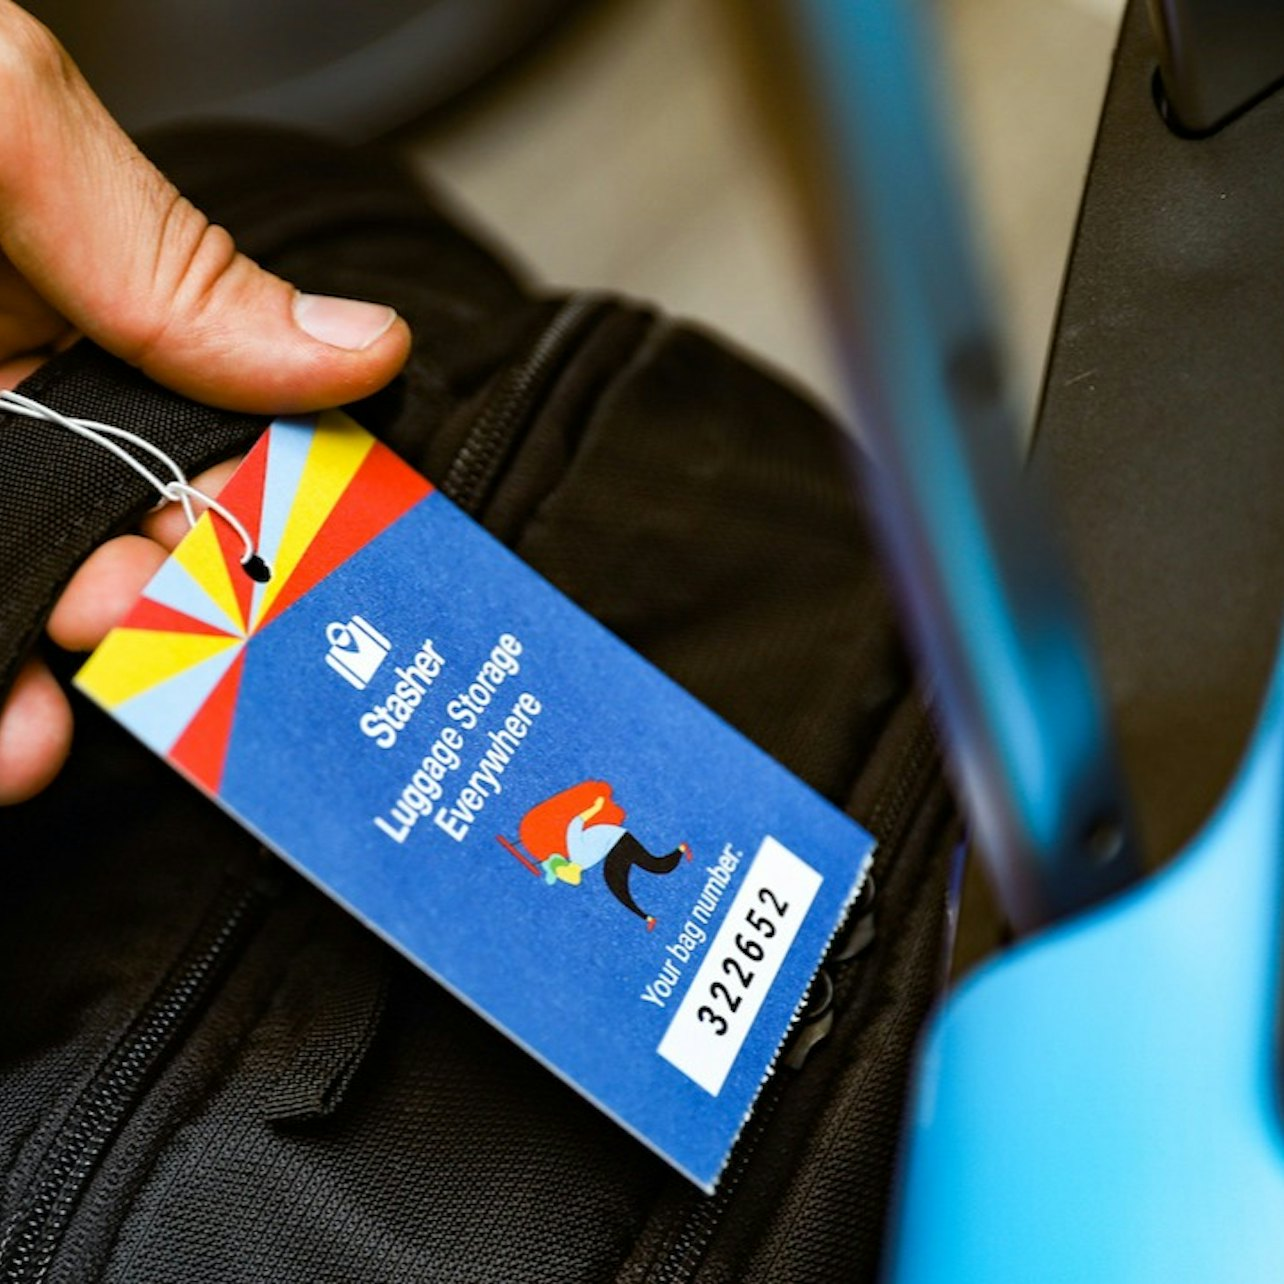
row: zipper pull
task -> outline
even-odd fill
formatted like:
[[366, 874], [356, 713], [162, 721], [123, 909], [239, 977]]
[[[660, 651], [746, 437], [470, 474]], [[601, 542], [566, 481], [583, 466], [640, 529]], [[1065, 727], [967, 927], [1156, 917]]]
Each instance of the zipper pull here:
[[871, 874], [864, 881], [849, 915], [849, 925], [842, 941], [831, 955], [828, 963], [820, 968], [809, 991], [806, 1005], [799, 1019], [798, 1025], [782, 1057], [783, 1064], [793, 1070], [801, 1069], [815, 1048], [827, 1039], [833, 1029], [835, 988], [830, 965], [850, 962], [866, 952], [875, 940], [875, 923], [874, 906], [876, 891], [874, 880]]
[[864, 881], [849, 915], [848, 925], [844, 938], [831, 957], [833, 963], [847, 963], [864, 954], [874, 942], [876, 935], [876, 918], [874, 910], [876, 887], [872, 872]]
[[833, 1011], [834, 987], [832, 976], [827, 966], [821, 966], [808, 992], [807, 1003], [799, 1019], [799, 1024], [783, 1055], [783, 1064], [793, 1070], [801, 1069], [815, 1047], [824, 1041], [831, 1032], [834, 1018]]

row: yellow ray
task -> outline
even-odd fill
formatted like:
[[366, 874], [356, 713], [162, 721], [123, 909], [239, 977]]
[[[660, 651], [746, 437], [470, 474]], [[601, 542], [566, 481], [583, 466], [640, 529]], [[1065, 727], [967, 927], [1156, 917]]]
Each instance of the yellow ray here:
[[318, 420], [300, 481], [272, 567], [272, 579], [267, 583], [257, 606], [256, 621], [264, 618], [313, 540], [374, 445], [374, 439], [341, 411], [326, 411]]
[[242, 645], [242, 639], [227, 636], [119, 628], [112, 631], [77, 674], [76, 685], [102, 705], [112, 708], [137, 695], [232, 647]]
[[183, 566], [224, 614], [233, 628], [244, 631], [245, 624], [226, 560], [220, 547], [213, 523], [216, 518], [207, 512], [183, 539], [173, 555], [175, 560]]

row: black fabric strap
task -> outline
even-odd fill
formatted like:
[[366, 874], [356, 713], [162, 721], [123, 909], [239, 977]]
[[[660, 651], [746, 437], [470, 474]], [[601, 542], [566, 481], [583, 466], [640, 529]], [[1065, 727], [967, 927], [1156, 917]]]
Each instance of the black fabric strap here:
[[[0, 700], [7, 694], [22, 661], [36, 641], [56, 599], [79, 564], [100, 542], [134, 524], [158, 499], [146, 482], [112, 455], [62, 428], [0, 412]], [[98, 420], [133, 431], [163, 449], [189, 476], [248, 447], [265, 428], [267, 417], [216, 410], [171, 393], [84, 340], [37, 371], [17, 390], [65, 414]]]

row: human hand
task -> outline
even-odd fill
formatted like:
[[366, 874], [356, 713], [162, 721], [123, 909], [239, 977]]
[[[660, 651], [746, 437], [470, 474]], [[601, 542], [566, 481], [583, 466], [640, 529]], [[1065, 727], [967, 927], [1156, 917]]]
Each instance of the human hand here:
[[[226, 408], [265, 413], [301, 412], [360, 399], [389, 382], [409, 352], [409, 329], [390, 307], [303, 294], [238, 253], [227, 231], [212, 225], [147, 161], [108, 115], [55, 38], [12, 0], [0, 0], [0, 351], [0, 389], [12, 388], [49, 356], [83, 334], [177, 392]], [[122, 617], [180, 534], [176, 508], [149, 518], [145, 533], [105, 542], [81, 567], [56, 607], [48, 627], [53, 641], [73, 649], [90, 649]], [[43, 663], [34, 658], [25, 665], [0, 713], [0, 805], [31, 797], [53, 778], [69, 751], [73, 720], [65, 696]], [[211, 494], [231, 473], [225, 464], [198, 481]]]

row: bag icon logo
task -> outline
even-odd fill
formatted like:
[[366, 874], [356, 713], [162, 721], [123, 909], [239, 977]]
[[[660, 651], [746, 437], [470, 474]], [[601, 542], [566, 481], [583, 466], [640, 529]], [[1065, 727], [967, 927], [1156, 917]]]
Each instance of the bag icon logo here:
[[390, 650], [392, 645], [386, 637], [360, 615], [353, 615], [348, 622], [333, 622], [326, 626], [326, 638], [330, 645], [326, 663], [358, 691], [365, 690]]

